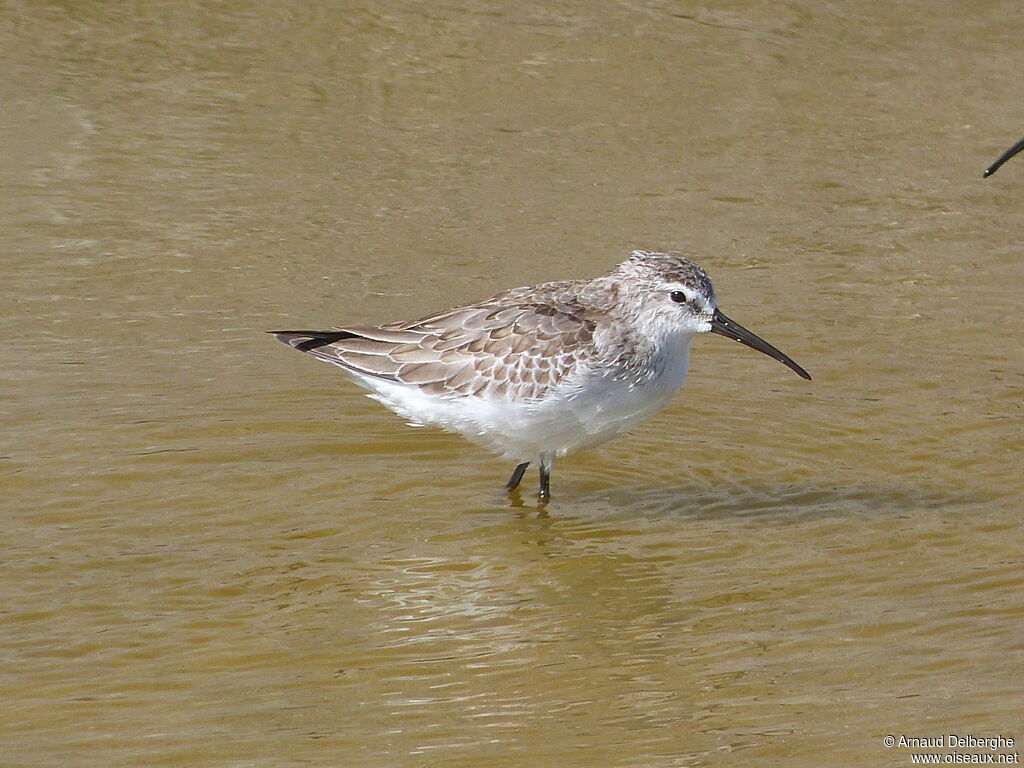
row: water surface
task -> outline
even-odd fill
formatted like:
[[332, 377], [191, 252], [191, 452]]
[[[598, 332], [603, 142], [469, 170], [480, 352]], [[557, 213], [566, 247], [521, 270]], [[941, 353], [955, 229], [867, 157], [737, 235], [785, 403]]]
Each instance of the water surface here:
[[[456, 766], [909, 765], [909, 751], [883, 747], [885, 734], [1007, 736], [1020, 740], [1024, 546], [1020, 518], [1024, 346], [1020, 337], [1024, 164], [1018, 157], [983, 183], [980, 172], [1024, 131], [1018, 88], [1024, 24], [1014, 3], [547, 3], [504, 8], [480, 3], [321, 7], [279, 0], [214, 4], [9, 3], [0, 18], [0, 214], [3, 446], [0, 450], [0, 763], [6, 766]], [[452, 436], [405, 427], [333, 370], [279, 346], [262, 330], [405, 319], [515, 285], [601, 273], [636, 247], [686, 250], [712, 273], [723, 310], [786, 351], [815, 376], [806, 383], [777, 363], [715, 336], [696, 341], [687, 390], [640, 431], [556, 466], [553, 503], [540, 515], [527, 492], [516, 507], [499, 490], [511, 467]]]

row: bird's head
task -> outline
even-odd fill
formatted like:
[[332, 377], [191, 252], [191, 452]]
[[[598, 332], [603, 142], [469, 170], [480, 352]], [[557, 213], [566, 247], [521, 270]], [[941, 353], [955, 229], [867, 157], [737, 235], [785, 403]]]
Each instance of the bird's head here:
[[804, 379], [811, 378], [804, 369], [779, 350], [726, 316], [718, 307], [713, 285], [708, 275], [699, 265], [677, 253], [662, 253], [637, 250], [607, 275], [617, 282], [621, 293], [620, 306], [632, 307], [633, 321], [649, 336], [691, 337], [698, 333], [713, 332], [738, 341], [783, 363]]

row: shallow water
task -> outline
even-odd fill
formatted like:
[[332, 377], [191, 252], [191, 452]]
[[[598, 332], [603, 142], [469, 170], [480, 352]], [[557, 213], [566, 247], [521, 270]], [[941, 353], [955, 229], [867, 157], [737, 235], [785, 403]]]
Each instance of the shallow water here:
[[[549, 3], [502, 9], [484, 4], [317, 8], [283, 1], [179, 4], [10, 3], [0, 15], [0, 244], [6, 268], [0, 317], [4, 447], [0, 448], [0, 764], [5, 766], [596, 765], [910, 765], [910, 749], [884, 747], [885, 734], [1007, 736], [1022, 740], [1024, 543], [1019, 524], [1024, 360], [1020, 336], [1024, 161], [1017, 157], [986, 182], [980, 172], [1024, 132], [1017, 96], [1024, 26], [1016, 4], [998, 3]], [[684, 249], [710, 270], [723, 310], [788, 353], [815, 376], [806, 383], [777, 363], [715, 336], [696, 341], [689, 384], [668, 410], [635, 433], [555, 466], [553, 502], [540, 514], [529, 491], [514, 505], [499, 490], [511, 468], [454, 437], [405, 427], [330, 368], [290, 352], [261, 331], [409, 318], [519, 284], [599, 274], [635, 247]]]

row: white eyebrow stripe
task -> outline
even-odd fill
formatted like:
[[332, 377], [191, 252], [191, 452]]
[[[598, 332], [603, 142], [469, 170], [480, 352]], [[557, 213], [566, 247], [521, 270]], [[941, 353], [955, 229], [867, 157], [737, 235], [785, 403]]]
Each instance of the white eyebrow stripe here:
[[670, 292], [680, 291], [686, 295], [688, 302], [695, 301], [702, 311], [712, 311], [717, 307], [717, 303], [714, 298], [708, 298], [699, 290], [691, 286], [680, 283], [674, 283], [667, 286]]

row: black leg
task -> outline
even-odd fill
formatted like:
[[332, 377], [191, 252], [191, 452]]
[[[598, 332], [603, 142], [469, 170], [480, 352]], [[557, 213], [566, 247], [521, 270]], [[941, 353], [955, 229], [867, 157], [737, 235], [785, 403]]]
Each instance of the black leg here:
[[530, 462], [525, 462], [516, 466], [506, 486], [507, 491], [511, 491], [518, 487], [528, 467]]
[[542, 455], [540, 459], [540, 482], [539, 499], [543, 502], [547, 502], [550, 498], [550, 479], [552, 464], [552, 460], [550, 456]]

